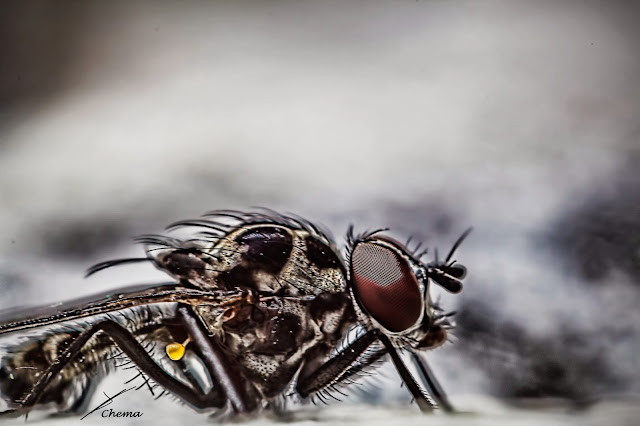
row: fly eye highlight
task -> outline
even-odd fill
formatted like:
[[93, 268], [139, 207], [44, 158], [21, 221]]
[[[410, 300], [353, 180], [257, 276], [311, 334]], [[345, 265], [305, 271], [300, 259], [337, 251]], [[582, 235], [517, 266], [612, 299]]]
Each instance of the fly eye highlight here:
[[418, 281], [408, 261], [398, 253], [391, 249], [375, 243], [363, 242], [356, 245], [351, 256], [351, 262], [352, 282], [356, 298], [365, 311], [386, 329], [392, 332], [401, 332], [408, 329], [417, 323], [423, 311], [423, 298]]

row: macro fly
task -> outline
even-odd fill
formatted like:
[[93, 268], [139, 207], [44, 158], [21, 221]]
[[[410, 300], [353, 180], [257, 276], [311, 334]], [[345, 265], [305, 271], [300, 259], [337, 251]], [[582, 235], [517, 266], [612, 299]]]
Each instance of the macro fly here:
[[[171, 283], [122, 289], [86, 300], [35, 310], [27, 317], [0, 320], [0, 335], [14, 333], [18, 340], [0, 347], [0, 395], [9, 406], [4, 414], [22, 415], [36, 408], [71, 414], [85, 411], [98, 378], [120, 363], [136, 369], [143, 386], [160, 395], [170, 393], [196, 410], [216, 413], [249, 414], [268, 409], [280, 411], [288, 399], [321, 401], [342, 393], [341, 388], [355, 381], [359, 376], [389, 355], [402, 381], [423, 413], [438, 407], [449, 412], [452, 408], [420, 352], [443, 345], [453, 324], [447, 315], [429, 297], [429, 283], [434, 282], [453, 294], [461, 291], [466, 269], [450, 259], [470, 229], [458, 239], [444, 261], [421, 262], [426, 253], [383, 235], [384, 229], [355, 236], [350, 228], [344, 261], [329, 235], [308, 221], [293, 215], [283, 215], [266, 209], [258, 212], [214, 211], [197, 220], [178, 221], [167, 228], [199, 228], [186, 239], [155, 235], [140, 236], [137, 241], [145, 245], [146, 257], [119, 259], [98, 264], [89, 269], [88, 275], [113, 266], [138, 262], [149, 262], [172, 277]], [[404, 352], [411, 358], [421, 384], [416, 380], [400, 355]]]

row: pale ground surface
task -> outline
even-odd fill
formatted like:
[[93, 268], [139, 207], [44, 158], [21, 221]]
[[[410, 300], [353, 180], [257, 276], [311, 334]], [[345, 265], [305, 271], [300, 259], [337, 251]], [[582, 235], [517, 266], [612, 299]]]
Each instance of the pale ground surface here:
[[[609, 396], [586, 407], [578, 408], [560, 400], [520, 400], [516, 405], [485, 395], [469, 395], [463, 393], [449, 396], [457, 412], [450, 415], [440, 412], [423, 415], [415, 404], [411, 404], [405, 392], [399, 389], [398, 380], [384, 374], [382, 380], [385, 384], [377, 387], [378, 392], [388, 396], [377, 403], [364, 403], [347, 388], [345, 392], [349, 395], [345, 401], [314, 405], [290, 405], [285, 416], [277, 417], [264, 415], [252, 418], [221, 419], [198, 413], [186, 406], [168, 398], [156, 400], [145, 391], [132, 391], [116, 399], [108, 408], [118, 411], [142, 412], [142, 416], [138, 418], [102, 418], [102, 408], [81, 420], [81, 416], [59, 417], [47, 416], [40, 412], [30, 413], [27, 424], [40, 424], [50, 426], [74, 424], [80, 425], [129, 424], [173, 424], [204, 425], [220, 423], [257, 425], [270, 424], [297, 425], [413, 425], [456, 426], [460, 425], [497, 426], [501, 425], [528, 426], [582, 425], [587, 426], [637, 426], [640, 419], [640, 395]], [[89, 412], [105, 401], [102, 391], [111, 396], [124, 389], [123, 383], [129, 375], [118, 371], [105, 380], [92, 400]], [[3, 424], [25, 424], [24, 418], [2, 419]]]
[[[292, 413], [290, 418], [283, 420], [262, 417], [238, 422], [249, 425], [275, 424], [298, 425], [416, 425], [445, 426], [499, 426], [503, 425], [524, 426], [538, 425], [543, 426], [570, 425], [599, 426], [603, 425], [616, 426], [637, 426], [640, 418], [640, 398], [602, 401], [585, 410], [575, 411], [560, 404], [551, 403], [546, 408], [543, 401], [537, 409], [521, 409], [510, 407], [488, 397], [478, 396], [460, 396], [456, 401], [460, 412], [453, 415], [438, 414], [424, 415], [418, 411], [417, 407], [398, 404], [378, 405], [343, 403], [316, 408], [312, 407]], [[178, 408], [155, 402], [149, 404], [141, 403], [131, 407], [121, 403], [114, 406], [122, 410], [134, 410], [143, 412], [142, 417], [135, 419], [115, 419], [99, 418], [100, 412], [95, 413], [83, 420], [76, 418], [44, 418], [40, 415], [30, 416], [26, 424], [40, 424], [50, 426], [73, 424], [81, 425], [128, 424], [172, 424], [205, 425], [217, 422], [186, 408]], [[25, 424], [23, 419], [6, 420], [6, 424]], [[225, 424], [238, 424], [232, 421]]]

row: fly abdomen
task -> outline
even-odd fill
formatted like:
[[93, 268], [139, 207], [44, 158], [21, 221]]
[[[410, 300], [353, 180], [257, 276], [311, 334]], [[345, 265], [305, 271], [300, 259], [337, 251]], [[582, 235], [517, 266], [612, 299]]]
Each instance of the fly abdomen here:
[[[54, 363], [61, 352], [78, 336], [79, 332], [54, 332], [50, 334], [33, 338], [29, 338], [25, 341], [9, 348], [6, 356], [1, 360], [0, 377], [0, 391], [11, 405], [19, 404], [30, 392], [50, 366]], [[53, 378], [47, 389], [38, 402], [41, 405], [56, 405], [58, 410], [70, 409], [73, 403], [84, 395], [88, 377], [95, 375], [99, 366], [107, 357], [111, 350], [109, 342], [100, 342], [96, 341], [85, 349], [59, 374]]]
[[[58, 362], [62, 355], [84, 330], [99, 321], [106, 320], [107, 316], [101, 316], [94, 321], [53, 328], [43, 334], [20, 337], [18, 341], [5, 344], [3, 350], [4, 355], [0, 360], [0, 394], [11, 408], [19, 407], [22, 402], [26, 400], [51, 366]], [[53, 408], [57, 411], [75, 412], [84, 410], [100, 378], [115, 367], [122, 366], [129, 363], [110, 337], [101, 332], [90, 339], [50, 381], [35, 403], [42, 408]], [[109, 320], [115, 320], [130, 331], [152, 356], [155, 348], [159, 343], [163, 346], [173, 340], [169, 329], [165, 326], [163, 317], [167, 314], [160, 309], [141, 308], [110, 316]]]

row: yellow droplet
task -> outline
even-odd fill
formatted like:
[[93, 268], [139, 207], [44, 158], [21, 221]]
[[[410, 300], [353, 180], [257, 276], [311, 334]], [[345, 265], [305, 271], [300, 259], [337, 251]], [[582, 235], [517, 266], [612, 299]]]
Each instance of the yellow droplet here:
[[167, 354], [171, 360], [177, 361], [181, 359], [184, 356], [185, 352], [185, 346], [182, 344], [175, 342], [170, 344], [166, 345], [166, 350]]

